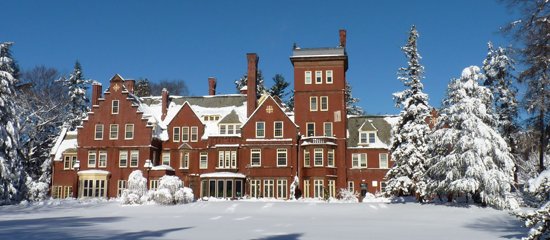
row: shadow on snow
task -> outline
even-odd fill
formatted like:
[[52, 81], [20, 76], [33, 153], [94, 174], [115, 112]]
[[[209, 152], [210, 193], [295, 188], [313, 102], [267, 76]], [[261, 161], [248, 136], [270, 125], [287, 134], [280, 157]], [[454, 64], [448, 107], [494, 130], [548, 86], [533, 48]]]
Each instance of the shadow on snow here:
[[478, 218], [475, 222], [465, 225], [465, 227], [478, 230], [492, 232], [499, 232], [501, 238], [512, 238], [516, 239], [528, 236], [527, 235], [529, 230], [524, 227], [524, 223], [518, 219], [507, 219], [503, 217], [485, 217], [483, 218]]
[[295, 234], [287, 234], [281, 235], [267, 236], [267, 237], [252, 239], [255, 240], [297, 240], [304, 234], [299, 234], [293, 233]]

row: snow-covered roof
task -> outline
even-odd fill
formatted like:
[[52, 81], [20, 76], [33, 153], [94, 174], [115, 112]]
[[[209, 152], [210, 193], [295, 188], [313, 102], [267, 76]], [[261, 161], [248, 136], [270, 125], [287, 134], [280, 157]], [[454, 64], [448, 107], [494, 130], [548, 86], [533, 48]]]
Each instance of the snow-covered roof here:
[[163, 170], [174, 171], [174, 170], [171, 166], [167, 165], [157, 165], [159, 166], [155, 166], [150, 169], [153, 170], [158, 170], [156, 171]]
[[82, 170], [78, 172], [78, 175], [89, 175], [87, 174], [94, 175], [109, 175], [110, 173], [109, 171], [96, 169], [89, 169], [87, 170]]
[[77, 132], [75, 131], [68, 131], [67, 128], [63, 128], [59, 136], [58, 137], [54, 146], [51, 150], [50, 155], [53, 155], [54, 159], [52, 160], [57, 161], [61, 161], [62, 159], [62, 155], [65, 151], [70, 150], [74, 150], [76, 153], [77, 145]]
[[246, 178], [246, 176], [245, 175], [240, 173], [226, 172], [214, 172], [212, 173], [201, 174], [200, 177], [201, 178]]
[[[347, 144], [348, 148], [371, 149], [389, 149], [391, 129], [393, 124], [397, 123], [398, 117], [394, 116], [352, 116], [348, 117], [347, 126], [348, 133]], [[363, 144], [359, 144], [359, 131], [376, 131], [376, 136], [375, 143]]]

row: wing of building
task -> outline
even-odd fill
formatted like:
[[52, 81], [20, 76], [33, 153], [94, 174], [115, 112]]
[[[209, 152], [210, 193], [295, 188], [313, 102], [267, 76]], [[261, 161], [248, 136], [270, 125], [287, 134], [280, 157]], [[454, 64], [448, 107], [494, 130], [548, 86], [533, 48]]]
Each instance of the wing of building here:
[[253, 53], [246, 54], [248, 82], [239, 94], [216, 94], [217, 79], [208, 78], [208, 96], [172, 96], [164, 89], [159, 96], [139, 97], [133, 94], [135, 81], [114, 75], [105, 90], [99, 82], [92, 85], [92, 109], [77, 131], [62, 131], [51, 153], [53, 159], [52, 197], [118, 197], [126, 187], [129, 174], [135, 170], [143, 171], [152, 190], [157, 187], [159, 178], [165, 175], [177, 175], [186, 187], [191, 187], [197, 197], [241, 198], [246, 196], [253, 197], [288, 199], [291, 185], [297, 175], [299, 181], [297, 197], [323, 198], [327, 196], [337, 197], [338, 189], [347, 188], [364, 194], [368, 192], [375, 193], [383, 190], [385, 174], [392, 163], [388, 153], [390, 141], [390, 128], [397, 118], [390, 116], [348, 116], [346, 112], [345, 91], [348, 63], [345, 30], [340, 30], [340, 46], [332, 48], [294, 48], [290, 60], [294, 68], [294, 110], [290, 111], [279, 99], [268, 95], [256, 96], [256, 82], [259, 57]]

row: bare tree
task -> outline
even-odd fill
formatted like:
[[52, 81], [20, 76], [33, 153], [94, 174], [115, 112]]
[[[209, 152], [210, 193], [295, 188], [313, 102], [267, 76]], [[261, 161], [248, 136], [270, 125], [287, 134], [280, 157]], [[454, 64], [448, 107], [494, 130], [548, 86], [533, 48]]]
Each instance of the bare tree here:
[[171, 80], [162, 80], [159, 82], [150, 82], [150, 94], [153, 95], [160, 95], [163, 88], [166, 88], [171, 95], [181, 95], [181, 96], [190, 94], [189, 93], [188, 88], [184, 81], [180, 79], [175, 79]]

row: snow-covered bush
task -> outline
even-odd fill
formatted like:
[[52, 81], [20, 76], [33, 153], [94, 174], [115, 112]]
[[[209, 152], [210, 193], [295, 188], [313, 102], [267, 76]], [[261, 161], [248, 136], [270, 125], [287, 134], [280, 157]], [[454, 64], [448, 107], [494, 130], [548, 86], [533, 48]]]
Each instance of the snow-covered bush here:
[[534, 211], [530, 212], [516, 212], [515, 214], [520, 218], [525, 221], [525, 225], [528, 227], [531, 227], [528, 237], [524, 238], [529, 240], [544, 239], [550, 239], [550, 170], [546, 170], [541, 172], [538, 177], [533, 179], [529, 180], [529, 185], [527, 188], [528, 191], [532, 193], [543, 201], [543, 203], [540, 208]]
[[174, 204], [175, 203], [173, 194], [172, 194], [168, 188], [164, 188], [160, 189], [159, 187], [154, 193], [154, 201], [159, 204], [168, 205]]
[[538, 175], [538, 177], [531, 179], [528, 181], [528, 185], [526, 186], [526, 190], [534, 195], [538, 200], [543, 201], [548, 201], [550, 198], [550, 170], [545, 170]]
[[175, 198], [176, 203], [181, 204], [181, 203], [185, 204], [190, 203], [194, 201], [194, 196], [193, 192], [191, 188], [184, 187], [177, 190], [174, 196]]
[[146, 196], [147, 190], [147, 179], [145, 178], [140, 170], [134, 170], [129, 176], [127, 189], [124, 190], [122, 194], [122, 204], [140, 204], [146, 201], [148, 199], [141, 199]]
[[355, 191], [355, 192], [345, 188], [341, 188], [339, 191], [339, 196], [342, 201], [347, 202], [358, 202], [359, 200], [359, 193]]
[[28, 190], [27, 195], [27, 199], [30, 201], [39, 201], [44, 200], [48, 197], [49, 193], [49, 184], [42, 182], [35, 181], [31, 181], [27, 183]]
[[299, 180], [298, 176], [295, 176], [293, 181], [290, 186], [290, 200], [295, 200], [295, 197], [296, 189], [299, 185]]
[[193, 191], [189, 188], [183, 187], [182, 182], [177, 176], [171, 176], [165, 175], [159, 179], [159, 185], [156, 191], [153, 191], [152, 198], [155, 202], [159, 204], [168, 205], [178, 203], [188, 203], [193, 201], [194, 199]]

